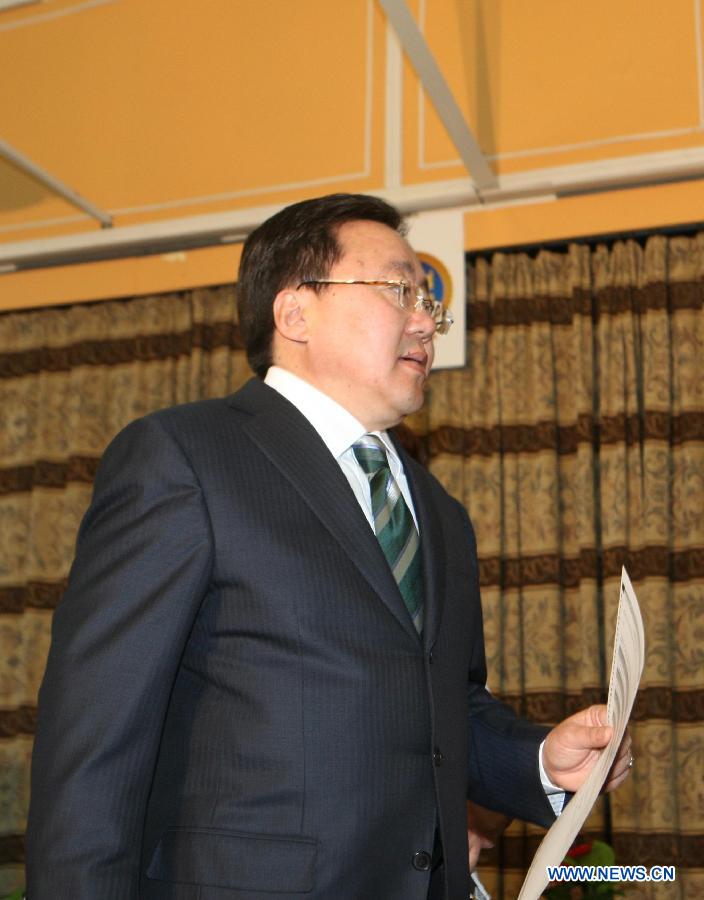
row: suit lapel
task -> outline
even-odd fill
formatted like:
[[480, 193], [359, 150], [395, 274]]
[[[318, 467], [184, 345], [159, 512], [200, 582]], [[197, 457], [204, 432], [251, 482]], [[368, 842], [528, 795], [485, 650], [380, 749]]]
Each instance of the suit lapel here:
[[339, 465], [307, 419], [286, 399], [258, 379], [252, 379], [240, 391], [228, 398], [228, 404], [251, 414], [243, 427], [251, 439], [288, 480], [347, 553], [352, 561], [406, 631], [417, 640], [417, 635], [395, 580], [381, 549]]
[[441, 621], [444, 601], [445, 569], [445, 553], [442, 524], [432, 497], [430, 479], [427, 472], [409, 456], [392, 433], [392, 438], [402, 461], [408, 482], [418, 523], [423, 564], [424, 598], [424, 618], [423, 643], [426, 650], [431, 649], [436, 640]]

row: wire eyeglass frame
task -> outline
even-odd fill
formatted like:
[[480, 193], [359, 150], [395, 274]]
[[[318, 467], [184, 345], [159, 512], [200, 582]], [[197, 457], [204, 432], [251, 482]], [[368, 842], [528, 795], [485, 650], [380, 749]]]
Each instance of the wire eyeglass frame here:
[[442, 302], [432, 299], [422, 287], [403, 280], [359, 279], [312, 279], [301, 282], [296, 289], [312, 285], [366, 285], [376, 287], [389, 288], [395, 290], [399, 307], [405, 310], [413, 309], [417, 311], [423, 311], [431, 317], [435, 324], [436, 333], [443, 335], [447, 334], [454, 321], [452, 313], [443, 306]]

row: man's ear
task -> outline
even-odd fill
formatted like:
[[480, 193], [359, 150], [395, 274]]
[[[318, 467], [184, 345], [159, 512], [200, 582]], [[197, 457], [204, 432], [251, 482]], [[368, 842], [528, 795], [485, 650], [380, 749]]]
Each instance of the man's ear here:
[[299, 290], [284, 289], [276, 295], [273, 305], [273, 311], [275, 328], [284, 338], [297, 342], [307, 342], [308, 336], [308, 327], [306, 317], [306, 299]]

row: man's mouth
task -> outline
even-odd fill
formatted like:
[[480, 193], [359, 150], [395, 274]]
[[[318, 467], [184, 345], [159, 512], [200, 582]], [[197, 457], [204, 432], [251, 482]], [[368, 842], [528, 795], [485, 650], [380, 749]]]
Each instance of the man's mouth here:
[[409, 351], [400, 357], [401, 361], [409, 362], [416, 365], [421, 372], [426, 373], [427, 370], [428, 354], [421, 350], [416, 351]]

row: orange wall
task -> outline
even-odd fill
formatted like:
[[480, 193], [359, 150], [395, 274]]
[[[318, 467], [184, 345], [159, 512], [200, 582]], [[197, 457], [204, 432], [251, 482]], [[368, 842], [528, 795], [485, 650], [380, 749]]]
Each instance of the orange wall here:
[[[403, 64], [401, 97], [388, 93], [386, 20], [374, 0], [312, 0], [192, 4], [189, 0], [104, 0], [90, 5], [76, 0], [54, 0], [0, 14], [0, 108], [4, 109], [3, 138], [114, 216], [115, 227], [284, 202], [335, 190], [384, 190], [386, 140], [400, 127], [400, 187], [466, 180], [467, 173], [408, 61]], [[474, 134], [497, 172], [508, 176], [568, 165], [596, 165], [642, 154], [704, 147], [701, 0], [591, 0], [408, 0]], [[702, 218], [704, 191], [701, 181], [560, 199], [472, 209], [465, 216], [468, 250], [692, 222]], [[171, 255], [0, 275], [0, 310], [178, 289], [235, 279], [239, 248], [228, 246]], [[96, 222], [0, 160], [0, 244], [96, 230]]]

